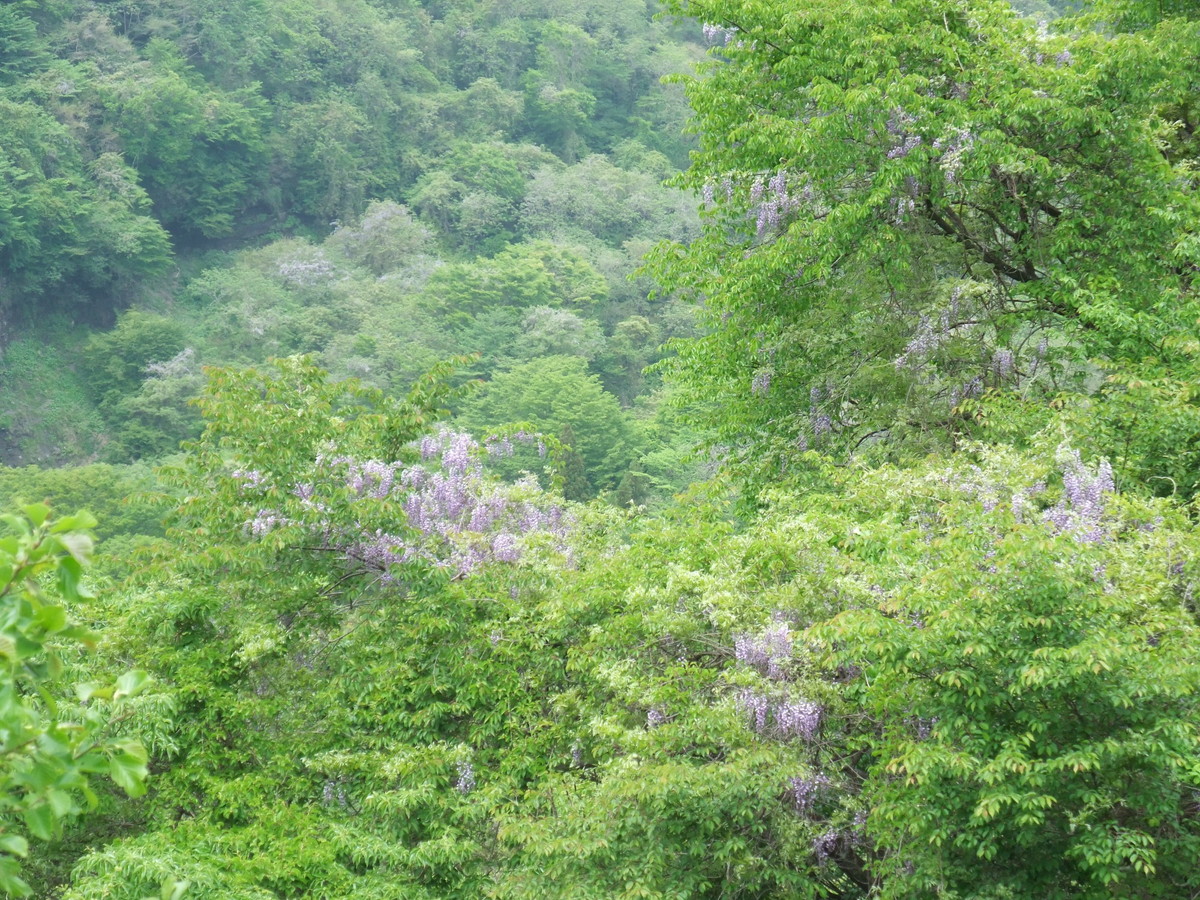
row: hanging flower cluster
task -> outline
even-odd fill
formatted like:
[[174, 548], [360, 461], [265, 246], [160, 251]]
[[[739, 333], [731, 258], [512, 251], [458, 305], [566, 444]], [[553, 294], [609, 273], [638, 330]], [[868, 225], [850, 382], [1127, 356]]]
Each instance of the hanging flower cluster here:
[[825, 711], [819, 703], [792, 696], [784, 686], [789, 676], [787, 666], [794, 654], [794, 636], [788, 622], [777, 616], [776, 623], [759, 635], [740, 634], [735, 637], [734, 658], [744, 666], [755, 670], [780, 687], [776, 690], [767, 692], [745, 687], [734, 695], [735, 707], [748, 718], [750, 726], [756, 733], [782, 740], [797, 738], [810, 743], [818, 738]]
[[[488, 441], [485, 448], [467, 434], [444, 429], [421, 439], [416, 446], [421, 461], [416, 464], [357, 459], [343, 454], [318, 456], [314, 481], [293, 485], [291, 491], [307, 514], [303, 519], [274, 509], [260, 509], [246, 527], [251, 536], [260, 539], [280, 527], [301, 524], [320, 536], [323, 550], [339, 550], [346, 558], [381, 572], [387, 581], [396, 566], [420, 560], [464, 577], [488, 562], [514, 563], [520, 559], [525, 544], [533, 535], [547, 535], [561, 548], [569, 530], [564, 510], [528, 483], [509, 486], [485, 477], [482, 460], [483, 455], [512, 455], [514, 441], [536, 442], [536, 436], [525, 434]], [[334, 491], [348, 492], [352, 511], [357, 503], [383, 502], [390, 505], [361, 510], [375, 522], [390, 509], [396, 512], [391, 525], [371, 528], [357, 519], [353, 528], [332, 523], [328, 514]], [[243, 493], [267, 491], [271, 479], [262, 473], [239, 470], [232, 473]]]

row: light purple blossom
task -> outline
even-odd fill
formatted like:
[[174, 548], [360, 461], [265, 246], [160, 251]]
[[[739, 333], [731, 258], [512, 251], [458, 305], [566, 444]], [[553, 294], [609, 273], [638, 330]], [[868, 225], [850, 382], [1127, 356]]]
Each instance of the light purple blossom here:
[[963, 400], [970, 399], [978, 396], [982, 388], [983, 384], [982, 379], [978, 376], [976, 376], [961, 385], [952, 388], [949, 394], [949, 405], [953, 408], [957, 407]]
[[806, 741], [813, 741], [818, 735], [824, 711], [820, 705], [806, 700], [782, 701], [775, 708], [776, 721], [782, 735], [786, 737], [798, 737]]
[[1111, 464], [1103, 458], [1093, 471], [1084, 464], [1079, 451], [1061, 447], [1058, 456], [1063, 482], [1063, 493], [1058, 503], [1043, 514], [1044, 520], [1060, 532], [1073, 534], [1080, 542], [1095, 543], [1105, 540], [1106, 532], [1102, 524], [1107, 508], [1107, 496], [1116, 492]]
[[907, 156], [922, 143], [922, 138], [918, 135], [907, 135], [896, 145], [889, 150], [886, 155], [888, 159], [901, 159]]
[[778, 680], [784, 676], [783, 665], [792, 658], [794, 640], [788, 622], [779, 622], [775, 626], [756, 636], [741, 634], [735, 637], [735, 658], [740, 662], [764, 672], [770, 678]]
[[255, 470], [249, 470], [237, 469], [230, 473], [231, 477], [240, 482], [240, 487], [241, 491], [245, 492], [253, 490], [259, 490], [265, 487], [268, 482], [267, 478], [261, 471]]
[[490, 457], [499, 458], [505, 458], [512, 457], [514, 452], [514, 446], [512, 440], [508, 437], [503, 437], [489, 436], [485, 441], [485, 449]]
[[830, 786], [830, 781], [822, 772], [806, 778], [797, 776], [789, 778], [788, 783], [797, 811], [804, 815], [811, 812], [817, 800]]
[[812, 196], [811, 186], [806, 183], [800, 197], [794, 196], [789, 190], [787, 173], [780, 169], [765, 184], [761, 176], [752, 183], [750, 194], [751, 204], [757, 204], [756, 219], [756, 231], [759, 238], [779, 228], [785, 217], [795, 212], [806, 202], [811, 202]]
[[913, 724], [915, 736], [918, 741], [926, 741], [930, 739], [934, 728], [938, 722], [938, 717], [925, 718], [919, 717], [914, 717]]
[[747, 689], [738, 693], [735, 697], [735, 705], [740, 712], [749, 713], [751, 717], [752, 727], [755, 732], [760, 733], [766, 731], [768, 713], [771, 705], [766, 697], [751, 690]]
[[737, 32], [737, 28], [723, 26], [711, 23], [703, 23], [702, 30], [706, 43], [713, 45], [720, 43], [725, 45], [729, 44]]
[[520, 551], [515, 537], [508, 533], [501, 533], [494, 538], [492, 544], [492, 554], [496, 560], [506, 562], [516, 562], [520, 557]]
[[887, 152], [887, 159], [901, 159], [908, 155], [922, 143], [922, 137], [911, 130], [916, 123], [917, 118], [896, 107], [892, 112], [886, 124], [886, 132], [892, 140], [892, 145]]
[[1008, 377], [1014, 371], [1014, 354], [1010, 349], [1004, 348], [1000, 348], [994, 351], [992, 359], [992, 366], [998, 378], [1003, 379]]
[[344, 787], [340, 784], [332, 780], [328, 780], [323, 784], [322, 795], [322, 804], [327, 807], [334, 806], [339, 806], [345, 808], [349, 805]]
[[915, 368], [922, 364], [927, 357], [939, 348], [948, 335], [943, 331], [939, 331], [933, 326], [929, 317], [921, 314], [916, 332], [906, 346], [904, 352], [893, 361], [893, 365], [898, 369], [909, 368]]
[[802, 699], [790, 699], [774, 700], [749, 688], [740, 691], [734, 698], [736, 708], [744, 714], [749, 714], [752, 730], [759, 734], [780, 739], [786, 739], [796, 737], [808, 742], [815, 740], [819, 733], [823, 719], [824, 711], [820, 704]]
[[753, 376], [751, 383], [751, 393], [757, 396], [766, 396], [770, 389], [772, 378], [772, 372], [765, 370], [757, 373]]
[[817, 862], [822, 865], [837, 854], [841, 838], [840, 834], [835, 830], [829, 830], [814, 839], [812, 846]]
[[[393, 567], [419, 560], [450, 571], [460, 578], [491, 562], [517, 562], [521, 557], [522, 537], [536, 533], [549, 536], [564, 551], [568, 525], [561, 506], [544, 504], [529, 493], [536, 485], [516, 488], [525, 496], [515, 500], [514, 489], [485, 477], [480, 458], [485, 450], [467, 435], [446, 430], [420, 439], [416, 447], [424, 463], [415, 465], [356, 459], [330, 451], [319, 456], [314, 480], [297, 484], [292, 490], [311, 514], [321, 515], [317, 521], [304, 520], [325, 549], [341, 551], [345, 558], [380, 572], [384, 582], [394, 579]], [[341, 484], [353, 503], [364, 501], [392, 501], [398, 523], [410, 530], [376, 528], [373, 533], [359, 523], [352, 529], [333, 527], [324, 517], [329, 507], [318, 500], [323, 490], [334, 489]], [[261, 538], [279, 526], [295, 524], [276, 510], [261, 509], [246, 526], [251, 536]], [[502, 453], [511, 440], [533, 443], [537, 436], [522, 433], [494, 441]], [[363, 510], [376, 519], [390, 508], [373, 505]], [[255, 478], [240, 472], [244, 480]]]
[[282, 525], [289, 524], [287, 519], [280, 516], [275, 510], [259, 510], [255, 517], [250, 524], [250, 532], [255, 537], [262, 537]]
[[974, 146], [976, 138], [970, 130], [962, 128], [956, 128], [946, 137], [937, 139], [933, 145], [933, 149], [941, 154], [939, 162], [940, 167], [948, 184], [956, 184], [959, 180], [964, 163], [965, 156]]

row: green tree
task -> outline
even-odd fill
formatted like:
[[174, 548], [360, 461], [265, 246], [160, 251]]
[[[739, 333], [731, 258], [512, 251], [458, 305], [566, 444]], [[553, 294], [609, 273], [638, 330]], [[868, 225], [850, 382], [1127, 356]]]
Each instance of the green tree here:
[[0, 8], [0, 85], [10, 84], [29, 74], [43, 65], [50, 59], [37, 32], [36, 23], [25, 15], [13, 4]]
[[1196, 668], [1190, 658], [1198, 638], [1194, 608], [1186, 599], [1194, 579], [1189, 553], [1191, 527], [1166, 509], [1121, 500], [1115, 493], [1104, 461], [1093, 468], [1061, 452], [1062, 494], [1050, 505], [1019, 460], [1008, 472], [987, 469], [945, 474], [939, 509], [924, 534], [897, 526], [893, 515], [918, 515], [923, 502], [910, 495], [894, 514], [865, 524], [847, 542], [856, 556], [876, 559], [880, 603], [848, 611], [816, 629], [839, 663], [861, 673], [850, 692], [877, 724], [864, 791], [871, 810], [868, 828], [877, 843], [881, 897], [1040, 897], [1177, 896], [1195, 890], [1197, 875], [1188, 863], [1200, 845], [1192, 795], [1200, 756]]
[[237, 216], [252, 203], [252, 190], [266, 160], [262, 128], [265, 110], [255, 90], [249, 88], [226, 94], [207, 87], [164, 45], [159, 45], [156, 61], [136, 81], [124, 72], [100, 85], [107, 120], [117, 134], [125, 158], [138, 170], [159, 221], [174, 231], [213, 238], [231, 233]]
[[135, 278], [149, 278], [162, 272], [170, 262], [170, 242], [164, 230], [148, 216], [148, 201], [129, 169], [112, 155], [103, 155], [86, 165], [68, 130], [37, 105], [0, 98], [0, 261], [8, 275], [0, 288], [0, 307], [27, 313], [38, 307], [46, 310], [63, 302], [44, 299], [46, 293], [57, 290], [69, 301], [100, 301], [110, 307], [113, 292]]
[[144, 793], [147, 753], [138, 741], [119, 734], [129, 699], [144, 689], [148, 681], [144, 672], [130, 671], [110, 685], [81, 685], [76, 688], [82, 707], [63, 697], [61, 649], [73, 645], [91, 646], [96, 639], [82, 626], [71, 622], [72, 607], [91, 597], [81, 581], [93, 544], [88, 530], [96, 523], [87, 513], [52, 521], [48, 507], [38, 504], [24, 507], [22, 516], [4, 515], [5, 533], [0, 538], [0, 617], [4, 647], [0, 652], [0, 890], [11, 896], [28, 896], [31, 888], [21, 879], [19, 859], [29, 852], [24, 832], [43, 841], [61, 834], [63, 822], [98, 803], [93, 784], [101, 774], [110, 778], [133, 797]]
[[184, 349], [184, 337], [179, 325], [166, 318], [136, 310], [129, 310], [122, 314], [111, 331], [92, 335], [85, 348], [83, 358], [88, 371], [89, 383], [102, 404], [115, 402], [122, 396], [136, 391], [146, 376], [147, 365], [169, 361]]
[[569, 427], [575, 439], [570, 446], [583, 458], [587, 479], [595, 489], [606, 490], [615, 487], [636, 453], [634, 432], [615, 398], [603, 390], [597, 377], [588, 373], [586, 360], [573, 356], [549, 356], [518, 365], [496, 376], [465, 405], [459, 419], [465, 427], [480, 435], [503, 425], [527, 423], [538, 431], [557, 436]]
[[1196, 263], [1194, 180], [1162, 153], [1163, 106], [1196, 88], [1178, 41], [1197, 39], [1197, 23], [1178, 19], [1130, 36], [1090, 28], [1043, 35], [1003, 3], [859, 2], [766, 4], [736, 1], [672, 5], [713, 24], [714, 57], [687, 86], [702, 146], [682, 184], [706, 197], [708, 224], [700, 241], [660, 249], [655, 266], [666, 287], [705, 299], [710, 334], [681, 346], [666, 367], [704, 408], [733, 464], [763, 484], [815, 445], [836, 453], [904, 454], [949, 446], [975, 423], [970, 400], [991, 389], [1012, 392], [1035, 407], [1062, 391], [1093, 393], [1098, 380], [1089, 360], [1165, 360], [1184, 381], [1187, 368], [1171, 341], [1191, 330], [1199, 308], [1187, 270]]

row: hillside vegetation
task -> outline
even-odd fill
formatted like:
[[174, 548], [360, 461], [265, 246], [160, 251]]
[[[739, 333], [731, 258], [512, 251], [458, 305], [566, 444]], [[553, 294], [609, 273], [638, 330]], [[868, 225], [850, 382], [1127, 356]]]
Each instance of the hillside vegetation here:
[[977, 0], [668, 0], [662, 11], [639, 3], [56, 1], [0, 8], [0, 338], [0, 497], [12, 511], [0, 529], [0, 891], [46, 898], [522, 900], [1185, 898], [1200, 893], [1200, 203], [1200, 7], [1192, 0], [1101, 0], [1079, 4]]

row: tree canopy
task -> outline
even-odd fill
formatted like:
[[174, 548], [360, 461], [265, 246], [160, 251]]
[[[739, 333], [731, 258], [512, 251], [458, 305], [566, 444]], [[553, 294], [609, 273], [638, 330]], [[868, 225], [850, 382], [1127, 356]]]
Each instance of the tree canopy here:
[[[307, 898], [371, 900], [761, 900], [1185, 898], [1200, 895], [1200, 407], [1199, 6], [1182, 0], [666, 0], [663, 16], [639, 0], [414, 3], [174, 0], [96, 4], [62, 0], [0, 8], [0, 234], [0, 460], [0, 502], [17, 508], [0, 533], [0, 889], [64, 900]], [[48, 506], [97, 512], [102, 551], [90, 568], [93, 516], [55, 517]]]

